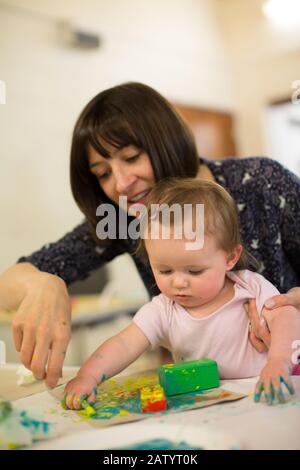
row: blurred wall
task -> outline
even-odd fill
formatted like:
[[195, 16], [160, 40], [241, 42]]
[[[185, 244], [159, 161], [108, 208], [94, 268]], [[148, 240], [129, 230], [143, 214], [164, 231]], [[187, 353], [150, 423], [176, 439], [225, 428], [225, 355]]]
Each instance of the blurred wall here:
[[262, 14], [263, 0], [218, 0], [217, 12], [220, 23], [220, 29], [223, 33], [226, 55], [231, 64], [234, 93], [236, 106], [235, 110], [236, 138], [239, 154], [243, 156], [252, 155], [265, 155], [266, 151], [265, 130], [265, 112], [267, 105], [281, 99], [291, 99], [292, 93], [292, 82], [300, 78], [300, 24], [296, 27], [278, 27]]
[[[235, 102], [232, 86], [232, 79], [216, 12], [217, 0], [54, 0], [11, 0], [0, 2], [0, 80], [6, 81], [6, 105], [0, 105], [0, 214], [1, 220], [0, 243], [1, 249], [0, 272], [20, 256], [31, 252], [47, 242], [56, 240], [83, 219], [71, 196], [68, 172], [68, 161], [72, 128], [81, 109], [92, 96], [103, 89], [128, 80], [140, 81], [149, 84], [176, 103], [193, 104], [224, 110], [233, 110]], [[70, 20], [83, 29], [98, 33], [102, 39], [102, 46], [96, 50], [73, 49], [64, 44], [57, 32], [57, 23], [62, 20]], [[127, 255], [110, 264], [110, 273], [121, 291], [144, 289]], [[126, 283], [123, 278], [126, 271]]]
[[[71, 196], [68, 163], [72, 128], [81, 109], [92, 96], [103, 89], [128, 80], [140, 81], [151, 85], [174, 102], [235, 113], [236, 135], [239, 155], [264, 155], [263, 113], [265, 106], [271, 101], [290, 96], [292, 80], [300, 79], [300, 30], [277, 31], [261, 13], [262, 0], [27, 0], [0, 0], [0, 79], [6, 82], [6, 104], [0, 104], [0, 254], [0, 271], [15, 261], [19, 256], [29, 253], [43, 244], [55, 240], [81, 221], [82, 217]], [[61, 20], [69, 20], [79, 27], [99, 34], [102, 39], [102, 46], [95, 51], [69, 48], [58, 35], [57, 26]], [[123, 256], [109, 264], [110, 274], [120, 292], [132, 294], [143, 287], [128, 256]]]

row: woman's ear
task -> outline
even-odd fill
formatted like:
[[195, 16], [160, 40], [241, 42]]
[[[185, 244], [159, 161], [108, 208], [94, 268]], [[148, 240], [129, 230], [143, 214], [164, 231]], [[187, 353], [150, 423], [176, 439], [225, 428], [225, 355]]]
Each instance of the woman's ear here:
[[228, 271], [232, 269], [236, 264], [239, 260], [243, 250], [243, 246], [240, 244], [239, 243], [229, 255], [228, 253], [227, 262], [227, 269]]

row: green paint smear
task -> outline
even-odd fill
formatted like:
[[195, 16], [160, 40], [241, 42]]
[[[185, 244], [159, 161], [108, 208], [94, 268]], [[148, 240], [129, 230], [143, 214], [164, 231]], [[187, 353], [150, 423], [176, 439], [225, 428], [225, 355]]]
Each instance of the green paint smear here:
[[[139, 393], [137, 391], [133, 396], [127, 397], [108, 399], [106, 402], [101, 396], [97, 396], [97, 400], [94, 406], [97, 415], [92, 416], [92, 419], [110, 419], [119, 415], [125, 414], [126, 412], [132, 414], [146, 414], [141, 409], [141, 405]], [[180, 395], [171, 397], [167, 399], [168, 409], [161, 412], [161, 413], [165, 414], [172, 410], [182, 408], [188, 408], [196, 402], [195, 394], [186, 396]], [[158, 412], [148, 412], [147, 415], [156, 414]]]
[[130, 398], [117, 400], [113, 400], [106, 402], [101, 401], [99, 402], [97, 401], [94, 406], [96, 413], [92, 418], [95, 419], [110, 419], [118, 415], [121, 415], [125, 413], [141, 413], [141, 408], [139, 395]]
[[113, 450], [203, 450], [203, 448], [198, 447], [192, 447], [184, 441], [176, 442], [169, 441], [171, 440], [156, 438], [158, 439], [154, 439], [145, 441], [129, 446], [117, 449], [110, 449]]
[[[125, 378], [122, 382], [118, 382], [114, 379], [107, 380], [97, 388], [96, 402], [93, 407], [97, 413], [88, 419], [95, 419], [108, 420], [125, 416], [131, 414], [145, 415], [141, 409], [140, 394], [140, 389], [146, 385], [152, 386], [158, 384], [158, 378], [156, 374], [152, 374], [129, 380]], [[188, 394], [184, 394], [168, 397], [167, 398], [168, 409], [160, 412], [146, 412], [147, 415], [156, 415], [157, 413], [166, 414], [172, 411], [181, 409], [187, 409], [199, 402], [208, 402], [214, 399], [219, 398], [220, 392], [211, 393], [207, 394], [208, 390], [202, 390]]]
[[0, 401], [0, 422], [5, 420], [12, 412], [12, 406], [10, 402], [6, 401]]

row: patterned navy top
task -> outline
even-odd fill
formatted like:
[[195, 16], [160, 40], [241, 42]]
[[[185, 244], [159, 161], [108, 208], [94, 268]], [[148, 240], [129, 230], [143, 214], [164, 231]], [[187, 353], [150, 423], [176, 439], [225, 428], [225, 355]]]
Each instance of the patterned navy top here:
[[[258, 261], [260, 265], [259, 272], [277, 287], [281, 293], [295, 286], [300, 286], [300, 179], [277, 162], [268, 158], [252, 157], [250, 158], [233, 158], [220, 161], [203, 160], [214, 176], [216, 181], [229, 191], [236, 202], [240, 217], [241, 233], [245, 247]], [[121, 240], [114, 240], [110, 246], [104, 248], [97, 246], [90, 233], [87, 222], [84, 222], [55, 243], [48, 244], [29, 256], [20, 258], [17, 262], [30, 262], [41, 270], [60, 276], [67, 284], [86, 278], [90, 272], [119, 255], [126, 252], [131, 255], [150, 296], [157, 295], [159, 292], [149, 266], [134, 254], [137, 242], [129, 239]]]

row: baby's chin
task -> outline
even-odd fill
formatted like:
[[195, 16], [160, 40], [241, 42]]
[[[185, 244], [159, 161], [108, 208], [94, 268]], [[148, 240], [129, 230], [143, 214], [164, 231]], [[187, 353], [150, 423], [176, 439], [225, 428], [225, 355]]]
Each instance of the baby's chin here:
[[174, 296], [173, 299], [175, 302], [184, 307], [199, 307], [202, 305], [200, 301], [195, 299], [192, 297], [188, 296], [184, 298], [176, 296]]

